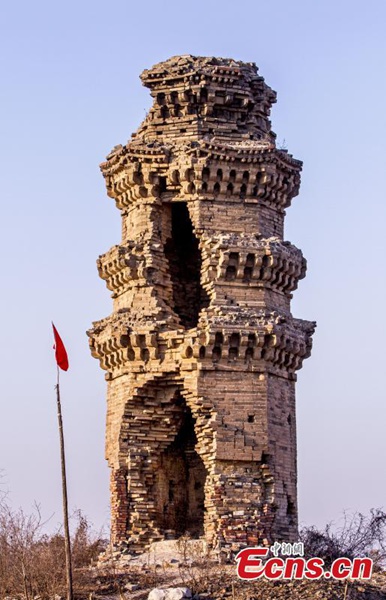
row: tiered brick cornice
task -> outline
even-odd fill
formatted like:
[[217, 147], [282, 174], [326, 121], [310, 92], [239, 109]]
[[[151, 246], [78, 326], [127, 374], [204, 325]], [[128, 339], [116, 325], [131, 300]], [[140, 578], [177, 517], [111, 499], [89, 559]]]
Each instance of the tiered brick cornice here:
[[[147, 154], [144, 147], [143, 156], [148, 156], [149, 162], [143, 164], [138, 161], [138, 144], [132, 155], [130, 145], [122, 147], [113, 154], [107, 163], [102, 164], [102, 171], [106, 178], [109, 195], [116, 199], [118, 208], [123, 208], [137, 201], [153, 197], [161, 198], [167, 194], [186, 199], [227, 199], [232, 202], [237, 199], [247, 202], [257, 202], [283, 210], [290, 205], [292, 198], [299, 193], [301, 162], [293, 159], [289, 154], [270, 145], [258, 142], [238, 146], [205, 143], [198, 145], [193, 143], [189, 148], [179, 147], [171, 148], [169, 153], [160, 154], [155, 151]], [[169, 163], [168, 156], [173, 157]]]
[[[279, 238], [262, 239], [239, 237], [231, 235], [221, 235], [219, 241], [214, 237], [205, 249], [206, 264], [208, 265], [206, 280], [219, 286], [230, 281], [249, 286], [258, 285], [283, 291], [288, 294], [296, 289], [300, 279], [304, 278], [306, 271], [306, 262], [300, 250], [288, 242], [282, 242]], [[106, 281], [107, 288], [113, 292], [113, 297], [120, 295], [135, 285], [146, 285], [157, 281], [157, 273], [153, 258], [155, 253], [150, 244], [146, 245], [143, 243], [115, 246], [99, 258], [97, 264], [100, 277]]]
[[112, 331], [108, 320], [96, 323], [90, 344], [92, 355], [100, 360], [101, 367], [108, 372], [105, 378], [110, 379], [127, 371], [156, 373], [164, 371], [164, 364], [172, 365], [176, 369], [188, 369], [190, 364], [206, 370], [211, 365], [217, 369], [232, 366], [232, 370], [244, 370], [246, 362], [250, 369], [262, 370], [273, 367], [283, 370], [282, 376], [294, 376], [295, 371], [301, 368], [303, 360], [310, 356], [312, 346], [311, 337], [315, 329], [315, 323], [292, 318], [288, 320], [274, 313], [251, 316], [230, 311], [226, 314], [213, 318], [211, 327], [205, 334], [192, 330], [188, 338], [183, 330], [172, 332], [160, 332], [144, 329], [142, 333], [131, 333], [124, 325], [124, 320]]

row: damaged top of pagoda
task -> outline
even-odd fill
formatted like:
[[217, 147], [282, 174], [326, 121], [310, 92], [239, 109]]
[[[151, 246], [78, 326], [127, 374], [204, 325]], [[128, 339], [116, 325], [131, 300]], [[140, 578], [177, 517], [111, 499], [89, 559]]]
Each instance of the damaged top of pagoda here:
[[[158, 198], [173, 195], [174, 199], [205, 199], [236, 197], [240, 200], [271, 204], [282, 211], [291, 204], [291, 199], [298, 194], [302, 164], [285, 150], [276, 148], [275, 137], [269, 118], [271, 106], [276, 100], [276, 94], [263, 80], [255, 64], [229, 59], [185, 55], [171, 58], [144, 71], [141, 76], [143, 84], [150, 88], [153, 104], [138, 130], [125, 145], [117, 145], [100, 166], [106, 181], [108, 195], [115, 199], [118, 207], [122, 209], [142, 198]], [[212, 175], [220, 169], [222, 181], [207, 182], [208, 172], [202, 169], [212, 169]]]
[[276, 100], [276, 93], [264, 83], [264, 78], [258, 74], [258, 68], [255, 63], [239, 61], [227, 58], [203, 57], [198, 57], [190, 55], [184, 55], [173, 57], [155, 65], [150, 69], [144, 70], [140, 77], [144, 85], [152, 90], [167, 89], [174, 84], [182, 83], [185, 85], [189, 83], [200, 87], [213, 84], [217, 87], [236, 87], [246, 82], [255, 90], [266, 91], [272, 105]]
[[253, 140], [268, 139], [274, 140], [275, 136], [268, 120], [272, 104], [276, 101], [276, 94], [265, 82], [263, 77], [258, 74], [258, 69], [255, 64], [224, 58], [185, 56], [173, 57], [144, 71], [141, 76], [142, 83], [150, 89], [154, 102], [148, 116], [136, 135], [148, 139], [159, 139], [167, 132], [162, 129], [162, 123], [178, 117], [179, 128], [168, 130], [168, 137], [179, 137], [185, 133], [194, 133], [188, 128], [185, 132], [182, 123], [195, 124], [195, 134], [200, 137], [206, 134], [218, 136]]

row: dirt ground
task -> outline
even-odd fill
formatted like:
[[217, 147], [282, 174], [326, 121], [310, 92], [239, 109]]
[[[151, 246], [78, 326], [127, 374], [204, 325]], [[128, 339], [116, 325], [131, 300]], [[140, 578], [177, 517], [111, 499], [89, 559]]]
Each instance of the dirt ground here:
[[376, 572], [370, 581], [358, 580], [337, 581], [324, 579], [313, 581], [306, 580], [294, 581], [283, 580], [273, 581], [262, 579], [246, 583], [238, 579], [235, 564], [220, 564], [216, 556], [208, 554], [201, 541], [185, 540], [161, 542], [153, 545], [149, 551], [137, 557], [133, 557], [128, 554], [121, 557], [114, 556], [112, 560], [105, 556], [87, 577], [89, 591], [91, 583], [91, 596], [95, 598], [116, 598], [120, 600], [145, 600], [153, 588], [166, 588], [182, 586], [190, 589], [195, 599], [210, 600], [359, 600], [386, 600], [386, 572]]

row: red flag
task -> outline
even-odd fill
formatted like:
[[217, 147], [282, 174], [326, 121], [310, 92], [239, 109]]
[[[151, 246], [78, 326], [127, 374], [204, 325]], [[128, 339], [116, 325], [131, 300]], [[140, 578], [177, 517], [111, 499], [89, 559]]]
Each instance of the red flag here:
[[68, 356], [65, 347], [61, 338], [58, 332], [53, 323], [52, 324], [55, 341], [54, 350], [55, 348], [55, 356], [57, 364], [62, 370], [67, 371], [69, 367]]

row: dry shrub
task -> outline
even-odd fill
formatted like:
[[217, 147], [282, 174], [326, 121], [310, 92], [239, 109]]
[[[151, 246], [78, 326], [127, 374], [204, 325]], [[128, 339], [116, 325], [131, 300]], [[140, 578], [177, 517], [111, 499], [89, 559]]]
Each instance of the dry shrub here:
[[203, 547], [202, 540], [192, 540], [189, 535], [184, 535], [178, 540], [177, 545], [182, 561], [179, 566], [179, 571], [181, 579], [184, 585], [192, 590], [193, 594], [203, 592], [210, 593], [222, 586], [229, 577], [225, 575], [223, 565], [220, 564], [219, 557], [210, 547]]
[[300, 530], [300, 539], [304, 544], [305, 556], [310, 557], [316, 556], [324, 559], [326, 565], [330, 566], [334, 560], [341, 557], [353, 558], [368, 556], [373, 558], [375, 568], [383, 568], [386, 564], [386, 513], [379, 509], [372, 509], [368, 517], [358, 512], [352, 514], [344, 513], [341, 525], [335, 528], [332, 522], [327, 524], [324, 529], [320, 530], [313, 526], [305, 527]]
[[[63, 534], [59, 531], [50, 535], [43, 533], [43, 528], [45, 524], [42, 520], [39, 506], [36, 505], [32, 514], [28, 515], [21, 509], [13, 510], [3, 502], [0, 506], [0, 600], [8, 596], [30, 600], [37, 596], [45, 600], [52, 598], [56, 595], [64, 596], [66, 585], [64, 539]], [[105, 547], [105, 543], [101, 536], [92, 535], [89, 523], [81, 512], [77, 511], [73, 517], [75, 521], [74, 533], [72, 537], [74, 585], [75, 592], [83, 587], [84, 580], [84, 569], [94, 560]]]

